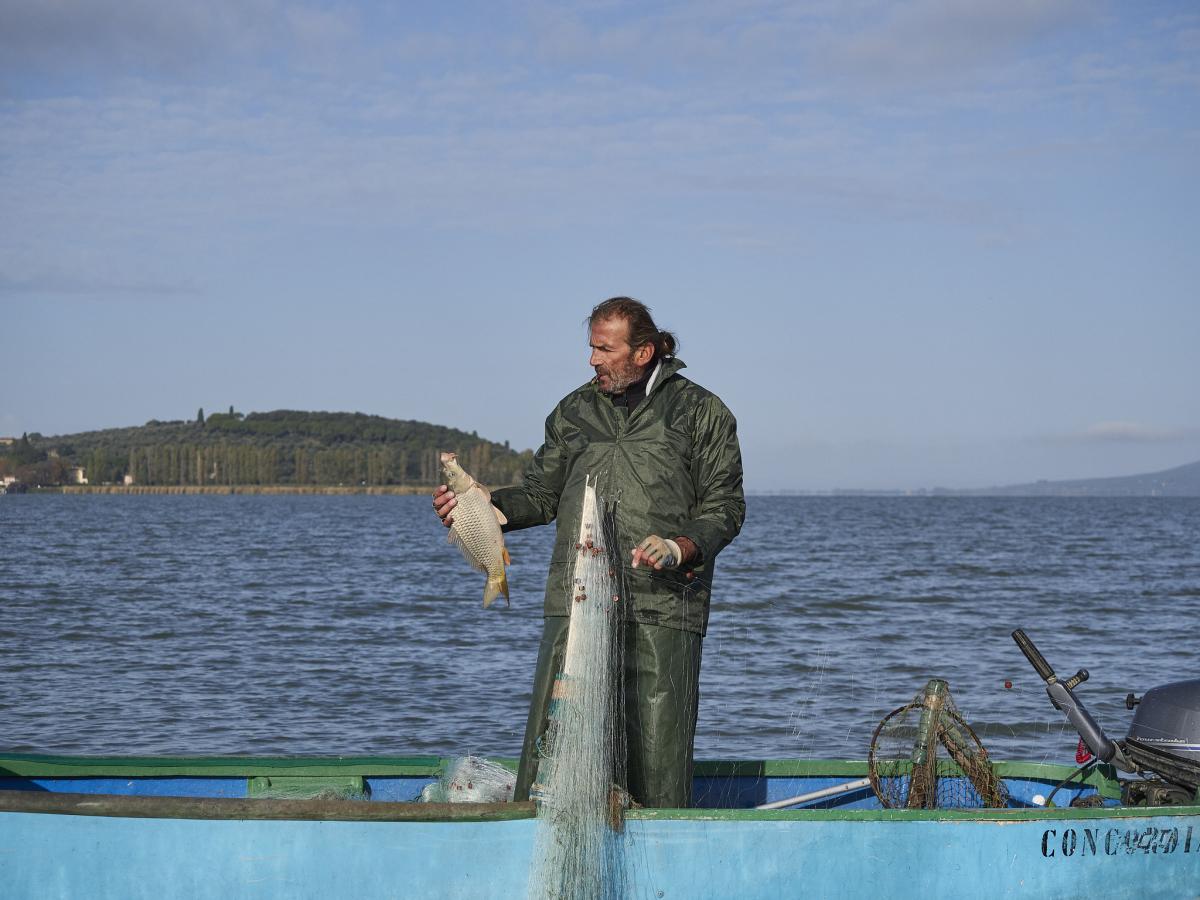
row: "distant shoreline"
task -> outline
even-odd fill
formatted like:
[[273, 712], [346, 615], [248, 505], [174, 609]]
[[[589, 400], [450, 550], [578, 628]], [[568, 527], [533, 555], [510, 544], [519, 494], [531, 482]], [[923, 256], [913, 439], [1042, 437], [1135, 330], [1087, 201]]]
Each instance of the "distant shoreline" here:
[[151, 485], [68, 485], [49, 490], [66, 494], [178, 495], [411, 495], [432, 494], [434, 486], [393, 485]]
[[[22, 493], [35, 494], [50, 494], [165, 495], [289, 495], [344, 496], [358, 495], [397, 496], [431, 495], [434, 486], [396, 485], [112, 485], [63, 485], [57, 486], [32, 487]], [[981, 490], [893, 491], [850, 490], [841, 489], [832, 491], [766, 490], [747, 491], [745, 496], [805, 499], [825, 498], [838, 499], [872, 498], [895, 499], [998, 498], [1109, 499], [1114, 497], [1168, 499], [1173, 495], [1154, 494], [1046, 493], [1039, 494]], [[1182, 494], [1185, 499], [1197, 496]]]

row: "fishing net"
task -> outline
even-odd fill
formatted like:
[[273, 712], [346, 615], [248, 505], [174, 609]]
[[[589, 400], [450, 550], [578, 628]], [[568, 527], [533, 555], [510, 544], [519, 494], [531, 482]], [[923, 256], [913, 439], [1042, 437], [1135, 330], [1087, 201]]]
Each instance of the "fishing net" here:
[[420, 795], [421, 802], [450, 803], [484, 803], [507, 802], [513, 799], [515, 779], [514, 773], [504, 766], [481, 757], [467, 756], [449, 760], [438, 780], [425, 786]]
[[997, 808], [1007, 806], [1008, 794], [1003, 782], [995, 773], [987, 752], [972, 729], [958, 713], [945, 681], [933, 678], [912, 702], [889, 713], [880, 723], [873, 734], [868, 760], [870, 782], [883, 807], [912, 809]]
[[567, 587], [571, 593], [571, 612], [563, 670], [555, 680], [550, 708], [550, 725], [539, 743], [537, 773], [530, 795], [537, 801], [539, 818], [528, 892], [531, 898], [594, 898], [623, 896], [624, 872], [620, 847], [620, 826], [627, 795], [617, 786], [625, 783], [626, 748], [621, 710], [624, 639], [620, 560], [615, 531], [615, 504], [602, 505], [590, 480], [586, 488], [572, 581]]

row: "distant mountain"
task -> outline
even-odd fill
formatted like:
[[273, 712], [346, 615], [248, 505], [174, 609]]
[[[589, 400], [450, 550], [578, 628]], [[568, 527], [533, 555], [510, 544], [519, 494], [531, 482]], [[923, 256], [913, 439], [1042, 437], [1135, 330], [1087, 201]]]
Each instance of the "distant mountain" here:
[[1200, 461], [1154, 473], [1115, 477], [1050, 481], [1044, 480], [1031, 483], [997, 487], [963, 493], [1009, 496], [1089, 496], [1108, 497], [1133, 496], [1200, 497]]
[[533, 452], [516, 452], [505, 443], [489, 441], [477, 434], [414, 420], [397, 420], [359, 413], [288, 411], [241, 414], [231, 410], [205, 417], [202, 409], [194, 420], [150, 421], [146, 425], [47, 437], [34, 433], [0, 449], [0, 476], [11, 474], [28, 484], [57, 484], [85, 478], [90, 484], [121, 483], [156, 486], [254, 485], [433, 485], [440, 479], [438, 452], [443, 450], [457, 451], [465, 468], [485, 484], [499, 486], [517, 482]]

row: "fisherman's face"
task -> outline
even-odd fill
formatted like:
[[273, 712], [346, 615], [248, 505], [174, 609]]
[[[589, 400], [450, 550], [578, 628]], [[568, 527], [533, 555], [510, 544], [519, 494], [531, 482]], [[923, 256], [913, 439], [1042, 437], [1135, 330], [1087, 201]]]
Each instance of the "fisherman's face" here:
[[649, 343], [637, 348], [630, 347], [630, 326], [628, 320], [622, 317], [614, 316], [607, 319], [593, 322], [590, 331], [590, 346], [592, 351], [589, 363], [595, 370], [597, 385], [602, 392], [613, 394], [621, 393], [631, 384], [640, 379], [653, 354], [653, 347]]

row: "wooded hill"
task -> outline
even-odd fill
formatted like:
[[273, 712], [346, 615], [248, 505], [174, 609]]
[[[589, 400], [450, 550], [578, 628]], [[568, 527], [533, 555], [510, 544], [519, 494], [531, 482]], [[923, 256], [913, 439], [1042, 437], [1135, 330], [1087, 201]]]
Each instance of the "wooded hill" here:
[[515, 452], [505, 443], [492, 442], [471, 433], [419, 421], [391, 419], [359, 413], [280, 411], [243, 414], [231, 411], [205, 417], [202, 409], [193, 421], [150, 421], [145, 426], [102, 430], [50, 437], [29, 434], [9, 447], [0, 446], [0, 475], [11, 472], [27, 483], [62, 483], [69, 480], [70, 467], [82, 467], [89, 484], [120, 483], [127, 474], [140, 485], [434, 485], [440, 481], [439, 450], [457, 451], [465, 469], [486, 485], [499, 486], [518, 482], [532, 451]]
[[1200, 497], [1200, 461], [1161, 471], [1129, 476], [1051, 481], [1043, 481], [987, 489], [973, 493], [1004, 496], [1100, 496], [1109, 497], [1132, 496]]

